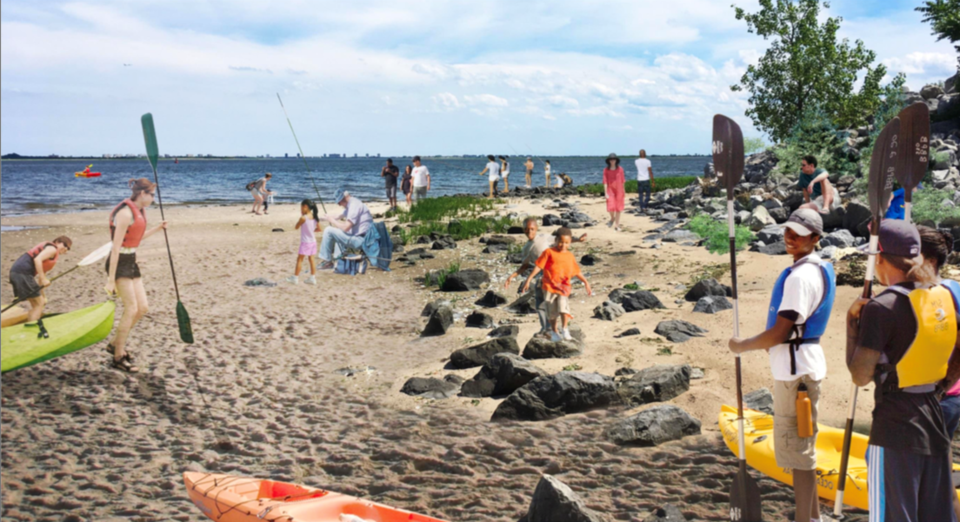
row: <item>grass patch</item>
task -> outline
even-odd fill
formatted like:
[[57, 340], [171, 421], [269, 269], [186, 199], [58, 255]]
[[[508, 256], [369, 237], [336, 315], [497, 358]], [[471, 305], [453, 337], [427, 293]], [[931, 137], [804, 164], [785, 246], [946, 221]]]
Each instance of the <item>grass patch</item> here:
[[628, 283], [623, 286], [624, 289], [634, 291], [639, 290], [639, 285], [636, 283]]
[[672, 349], [672, 348], [668, 346], [664, 346], [657, 349], [656, 355], [661, 356], [669, 356], [673, 354]]
[[[729, 253], [729, 232], [727, 224], [716, 220], [705, 214], [699, 214], [692, 219], [686, 228], [705, 239], [705, 244], [709, 252], [716, 254], [724, 254]], [[753, 234], [748, 227], [737, 225], [735, 229], [735, 247], [738, 251], [743, 249], [753, 238]]]
[[691, 287], [701, 281], [708, 279], [714, 279], [718, 280], [729, 271], [730, 268], [729, 263], [717, 263], [717, 264], [702, 266], [702, 271], [692, 276], [690, 281], [687, 286]]
[[460, 271], [461, 266], [459, 261], [453, 261], [445, 268], [440, 269], [436, 274], [436, 279], [438, 287], [442, 288], [443, 287], [448, 276], [455, 273]]
[[502, 200], [493, 200], [469, 196], [446, 196], [422, 200], [409, 209], [398, 209], [396, 215], [399, 221], [412, 225], [399, 230], [398, 237], [404, 245], [410, 244], [421, 236], [428, 236], [432, 233], [448, 234], [458, 241], [474, 238], [489, 233], [505, 233], [510, 227], [520, 225], [520, 221], [506, 216], [485, 216], [481, 214], [495, 209]]
[[946, 191], [933, 188], [929, 186], [921, 190], [916, 191], [913, 196], [912, 217], [913, 221], [917, 223], [921, 223], [925, 221], [931, 221], [938, 225], [947, 219], [960, 217], [960, 208], [952, 207], [943, 205], [944, 201], [951, 199], [952, 194]]
[[[697, 176], [677, 176], [675, 177], [669, 177], [655, 178], [655, 186], [651, 191], [653, 194], [662, 191], [672, 189], [684, 188], [697, 181]], [[587, 194], [604, 196], [604, 190], [602, 182], [593, 184], [587, 184], [582, 187]], [[638, 194], [638, 181], [634, 179], [626, 181], [624, 187], [626, 193]]]
[[417, 202], [409, 209], [398, 209], [396, 214], [400, 223], [425, 222], [438, 222], [462, 217], [469, 218], [475, 218], [488, 211], [493, 210], [498, 203], [503, 203], [500, 199], [491, 200], [487, 198], [481, 198], [470, 196], [443, 196], [441, 197], [424, 199]]
[[579, 371], [583, 368], [580, 365], [575, 363], [575, 364], [568, 365], [563, 368], [563, 371]]

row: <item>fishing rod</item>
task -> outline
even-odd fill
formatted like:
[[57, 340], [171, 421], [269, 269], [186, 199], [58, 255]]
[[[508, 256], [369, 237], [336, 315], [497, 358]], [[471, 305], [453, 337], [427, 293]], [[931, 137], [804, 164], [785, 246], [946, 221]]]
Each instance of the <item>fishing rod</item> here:
[[280, 96], [278, 92], [277, 94], [278, 100], [284, 113], [300, 153], [300, 156], [304, 163], [307, 170], [308, 177], [309, 177], [317, 194], [317, 198], [325, 214], [326, 210], [318, 187], [311, 173], [310, 169], [296, 135], [291, 121]]

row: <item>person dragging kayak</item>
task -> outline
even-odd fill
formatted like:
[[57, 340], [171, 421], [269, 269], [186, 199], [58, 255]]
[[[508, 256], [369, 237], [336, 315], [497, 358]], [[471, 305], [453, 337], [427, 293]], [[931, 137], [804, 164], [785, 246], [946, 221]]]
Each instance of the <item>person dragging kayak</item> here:
[[44, 288], [50, 284], [47, 274], [56, 264], [59, 260], [60, 256], [66, 254], [72, 246], [72, 240], [66, 236], [60, 236], [52, 241], [40, 243], [19, 257], [10, 268], [9, 280], [14, 292], [14, 296], [19, 300], [25, 300], [29, 302], [31, 307], [27, 315], [27, 323], [36, 323], [40, 330], [39, 335], [46, 337], [46, 331], [41, 319], [46, 302]]
[[305, 284], [316, 285], [316, 267], [314, 258], [318, 253], [315, 233], [320, 231], [318, 211], [317, 205], [311, 199], [304, 199], [301, 203], [301, 216], [295, 226], [301, 233], [301, 240], [294, 274], [286, 280], [289, 284], [299, 284], [299, 274], [301, 273], [303, 261], [305, 257], [309, 260], [311, 275], [305, 280]]
[[496, 185], [500, 177], [500, 171], [501, 165], [496, 160], [495, 156], [491, 155], [487, 155], [488, 162], [485, 167], [479, 174], [481, 177], [484, 173], [488, 174], [489, 192], [489, 198], [495, 198], [497, 191]]
[[108, 351], [113, 354], [112, 365], [116, 368], [129, 373], [135, 373], [140, 370], [133, 364], [133, 358], [126, 349], [129, 335], [133, 328], [148, 312], [148, 302], [136, 256], [137, 249], [142, 241], [168, 226], [166, 220], [148, 230], [145, 210], [154, 200], [156, 185], [145, 178], [130, 179], [128, 184], [132, 192], [130, 198], [124, 200], [114, 208], [109, 217], [109, 225], [113, 247], [106, 263], [107, 279], [105, 289], [110, 296], [119, 293], [124, 306], [113, 340], [108, 346]]
[[[777, 466], [792, 469], [796, 509], [794, 521], [818, 521], [820, 517], [816, 474], [817, 458], [816, 451], [818, 403], [821, 385], [827, 371], [824, 353], [819, 338], [825, 332], [835, 297], [836, 279], [832, 265], [822, 260], [814, 251], [823, 233], [822, 219], [815, 210], [799, 209], [792, 214], [783, 226], [786, 249], [793, 258], [793, 264], [782, 272], [774, 287], [770, 303], [765, 331], [749, 339], [730, 338], [729, 349], [737, 354], [755, 350], [767, 350], [774, 381], [774, 446]], [[805, 390], [812, 406], [812, 435], [800, 437], [797, 406], [798, 394]]]
[[572, 291], [572, 278], [582, 281], [589, 296], [593, 294], [589, 283], [582, 274], [574, 256], [569, 249], [572, 242], [572, 231], [566, 227], [562, 227], [557, 230], [554, 246], [545, 250], [536, 261], [534, 270], [527, 277], [521, 290], [522, 294], [527, 292], [531, 281], [542, 272], [542, 286], [549, 319], [552, 323], [551, 341], [573, 340], [569, 330], [569, 322], [573, 316], [569, 304], [569, 297]]
[[951, 388], [960, 375], [960, 359], [957, 355], [959, 318], [951, 291], [941, 285], [933, 269], [922, 261], [920, 234], [914, 225], [900, 220], [883, 220], [880, 225], [876, 277], [887, 289], [871, 299], [857, 299], [848, 310], [846, 360], [854, 383], [859, 387], [874, 383], [875, 404], [866, 458], [867, 462], [870, 520], [889, 522], [957, 521], [952, 500], [956, 496], [951, 477], [950, 441], [939, 399], [943, 391]]

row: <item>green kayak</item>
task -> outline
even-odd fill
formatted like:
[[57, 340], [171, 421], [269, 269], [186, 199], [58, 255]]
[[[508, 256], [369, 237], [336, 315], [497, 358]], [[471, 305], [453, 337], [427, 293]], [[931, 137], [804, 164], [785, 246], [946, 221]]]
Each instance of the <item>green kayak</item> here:
[[114, 320], [115, 304], [111, 300], [86, 308], [45, 318], [43, 322], [49, 334], [49, 338], [38, 338], [39, 331], [36, 325], [31, 326], [21, 324], [0, 329], [0, 372], [6, 372], [35, 364], [85, 348], [106, 338], [112, 330]]

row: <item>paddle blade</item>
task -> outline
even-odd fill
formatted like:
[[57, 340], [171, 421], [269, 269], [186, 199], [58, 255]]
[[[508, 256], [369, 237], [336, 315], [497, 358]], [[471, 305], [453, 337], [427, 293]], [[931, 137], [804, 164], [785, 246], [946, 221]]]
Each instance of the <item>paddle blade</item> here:
[[112, 246], [112, 242], [108, 242], [103, 245], [82, 259], [78, 264], [78, 266], [87, 266], [103, 259], [111, 252]]
[[190, 318], [187, 311], [181, 301], [178, 301], [176, 309], [177, 321], [181, 340], [187, 344], [193, 344], [194, 340]]
[[720, 182], [727, 189], [727, 198], [732, 199], [734, 189], [741, 179], [744, 167], [744, 149], [742, 133], [738, 124], [726, 116], [716, 114], [713, 121], [713, 136], [712, 151], [715, 172]]
[[899, 148], [900, 119], [896, 117], [884, 127], [876, 141], [871, 158], [868, 183], [868, 194], [869, 204], [874, 222], [879, 224], [879, 220], [886, 210], [896, 173], [896, 166]]
[[911, 192], [919, 184], [926, 172], [928, 166], [930, 123], [930, 115], [928, 106], [922, 102], [917, 102], [901, 110], [898, 116], [900, 120], [899, 145], [898, 158], [895, 174], [897, 180], [905, 190], [905, 197], [907, 201], [911, 201]]
[[158, 158], [158, 148], [156, 134], [152, 114], [150, 113], [145, 113], [141, 119], [142, 127], [146, 148], [148, 158], [154, 170], [157, 170]]
[[730, 495], [730, 516], [729, 520], [732, 522], [762, 522], [762, 513], [759, 486], [746, 470], [744, 465], [739, 470], [737, 475], [731, 486]]

